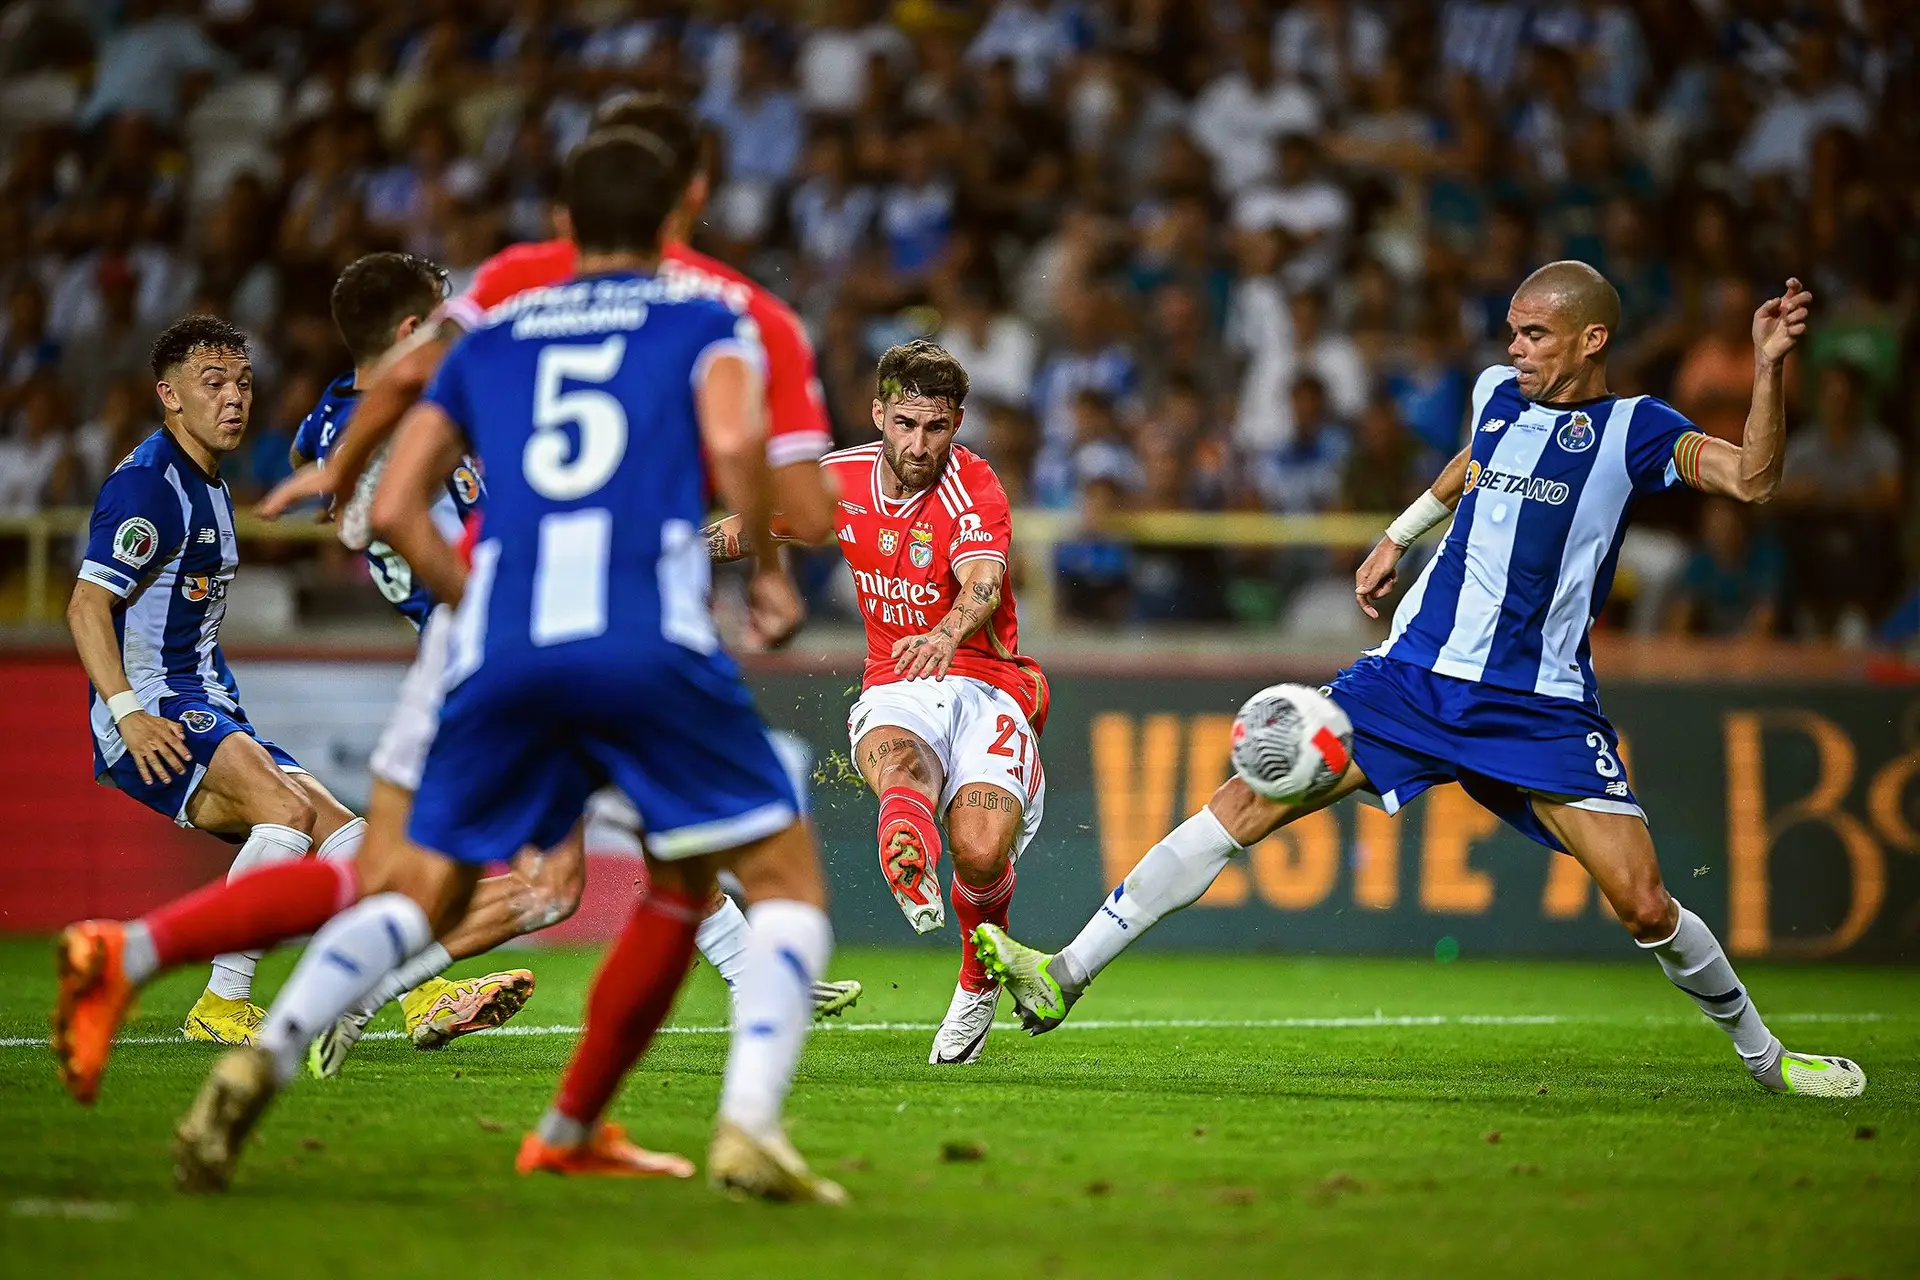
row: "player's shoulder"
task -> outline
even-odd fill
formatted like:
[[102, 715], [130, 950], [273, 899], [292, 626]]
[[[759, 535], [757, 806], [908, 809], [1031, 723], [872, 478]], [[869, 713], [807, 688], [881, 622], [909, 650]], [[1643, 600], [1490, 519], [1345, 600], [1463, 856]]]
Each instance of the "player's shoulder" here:
[[184, 465], [182, 455], [163, 427], [146, 438], [115, 466], [103, 482], [95, 503], [96, 510], [111, 508], [131, 510], [168, 517], [177, 517], [186, 492], [182, 486], [191, 465]]
[[1481, 371], [1474, 383], [1473, 396], [1475, 400], [1484, 402], [1503, 386], [1515, 382], [1518, 373], [1511, 364], [1495, 364], [1487, 367]]
[[988, 460], [964, 446], [954, 445], [949, 473], [965, 487], [979, 487], [1000, 494], [1001, 485], [996, 472]]
[[488, 258], [478, 267], [469, 288], [446, 305], [446, 314], [469, 330], [479, 327], [489, 312], [519, 294], [559, 282], [571, 274], [577, 259], [577, 249], [571, 241], [562, 239], [510, 245]]
[[870, 469], [876, 459], [880, 457], [882, 450], [881, 442], [873, 441], [867, 443], [829, 452], [821, 457], [820, 462], [822, 466], [845, 469]]
[[176, 461], [178, 450], [163, 427], [149, 435], [119, 462], [107, 478], [106, 485], [129, 489], [164, 484], [165, 469]]
[[1637, 435], [1652, 433], [1668, 434], [1699, 429], [1686, 416], [1667, 402], [1655, 396], [1644, 395], [1623, 398], [1616, 406], [1615, 413], [1625, 410], [1630, 414], [1631, 430]]

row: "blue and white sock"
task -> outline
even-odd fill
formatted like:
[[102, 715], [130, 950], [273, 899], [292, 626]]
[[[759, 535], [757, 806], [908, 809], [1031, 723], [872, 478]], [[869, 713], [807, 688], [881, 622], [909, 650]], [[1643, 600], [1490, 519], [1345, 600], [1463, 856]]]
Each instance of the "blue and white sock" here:
[[731, 990], [736, 990], [743, 974], [752, 933], [746, 915], [730, 897], [723, 896], [721, 905], [703, 919], [696, 933], [696, 946], [701, 955], [719, 974]]
[[310, 1041], [358, 1002], [377, 982], [432, 941], [432, 928], [422, 908], [405, 894], [390, 892], [371, 896], [331, 919], [315, 936], [274, 1003], [257, 1041], [274, 1056], [277, 1075], [283, 1084], [292, 1078]]
[[746, 914], [752, 930], [739, 982], [734, 989], [733, 1033], [720, 1104], [720, 1116], [760, 1138], [779, 1134], [783, 1106], [812, 1021], [812, 985], [825, 971], [832, 949], [832, 928], [824, 911], [799, 901], [776, 899], [753, 905]]
[[1719, 942], [1702, 919], [1676, 902], [1680, 914], [1674, 933], [1664, 940], [1637, 943], [1644, 949], [1653, 952], [1670, 981], [1691, 998], [1704, 1014], [1727, 1033], [1750, 1072], [1761, 1075], [1777, 1062], [1781, 1047], [1758, 1013], [1744, 986], [1740, 983]]

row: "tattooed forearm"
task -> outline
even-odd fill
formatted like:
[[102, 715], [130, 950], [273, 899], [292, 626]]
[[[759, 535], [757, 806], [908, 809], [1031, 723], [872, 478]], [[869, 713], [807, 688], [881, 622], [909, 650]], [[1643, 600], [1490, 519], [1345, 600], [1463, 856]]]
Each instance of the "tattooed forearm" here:
[[1000, 601], [1000, 587], [998, 582], [980, 578], [970, 583], [966, 591], [936, 628], [937, 632], [956, 642], [963, 640], [981, 627], [992, 616]]
[[730, 527], [731, 520], [722, 520], [707, 527], [705, 531], [711, 560], [719, 562], [728, 562], [741, 558], [742, 552], [739, 544], [737, 527]]

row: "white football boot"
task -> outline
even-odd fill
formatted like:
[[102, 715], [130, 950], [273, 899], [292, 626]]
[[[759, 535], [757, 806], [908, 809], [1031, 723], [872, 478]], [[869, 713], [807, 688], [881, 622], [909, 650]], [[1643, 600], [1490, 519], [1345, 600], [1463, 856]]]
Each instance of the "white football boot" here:
[[993, 1024], [1001, 987], [997, 984], [983, 992], [972, 992], [959, 985], [933, 1041], [929, 1059], [931, 1065], [963, 1065], [978, 1062]]

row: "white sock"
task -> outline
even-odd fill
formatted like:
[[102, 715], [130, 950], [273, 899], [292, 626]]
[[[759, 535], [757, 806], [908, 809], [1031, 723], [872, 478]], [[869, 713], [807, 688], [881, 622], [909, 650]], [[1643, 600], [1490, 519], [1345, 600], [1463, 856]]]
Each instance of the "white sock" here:
[[[259, 824], [254, 827], [236, 855], [227, 878], [229, 882], [263, 866], [304, 856], [311, 847], [310, 837], [296, 829], [279, 824]], [[214, 957], [208, 989], [223, 998], [242, 1001], [249, 1000], [256, 963], [262, 953], [257, 952], [225, 953]]]
[[1210, 809], [1204, 807], [1151, 848], [1068, 947], [1061, 951], [1062, 970], [1053, 976], [1064, 984], [1082, 987], [1164, 916], [1191, 904], [1204, 893], [1232, 857], [1242, 851]]
[[752, 934], [746, 915], [730, 897], [723, 896], [721, 904], [700, 923], [696, 935], [696, 946], [702, 956], [719, 974], [731, 990], [736, 990], [745, 968], [748, 949]]
[[368, 828], [365, 819], [356, 816], [340, 826], [321, 843], [315, 851], [317, 858], [329, 860], [345, 860], [355, 857], [365, 839]]
[[751, 931], [740, 981], [734, 991], [733, 1033], [720, 1104], [720, 1117], [759, 1137], [779, 1132], [782, 1109], [812, 1021], [812, 984], [825, 972], [833, 944], [829, 920], [821, 909], [798, 901], [777, 899], [753, 905], [747, 913]]
[[316, 935], [272, 1007], [257, 1043], [274, 1055], [278, 1077], [284, 1084], [297, 1072], [300, 1059], [312, 1039], [346, 1012], [381, 978], [432, 941], [432, 930], [424, 911], [405, 894], [390, 892], [371, 896], [331, 919]]
[[1676, 902], [1680, 916], [1674, 933], [1665, 940], [1637, 944], [1653, 952], [1670, 981], [1693, 999], [1702, 1012], [1726, 1032], [1750, 1071], [1761, 1072], [1771, 1067], [1779, 1052], [1779, 1044], [1761, 1018], [1714, 935], [1702, 919]]
[[369, 1016], [418, 985], [440, 975], [452, 964], [453, 958], [442, 944], [434, 941], [385, 975], [354, 1007], [355, 1011]]

